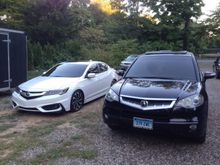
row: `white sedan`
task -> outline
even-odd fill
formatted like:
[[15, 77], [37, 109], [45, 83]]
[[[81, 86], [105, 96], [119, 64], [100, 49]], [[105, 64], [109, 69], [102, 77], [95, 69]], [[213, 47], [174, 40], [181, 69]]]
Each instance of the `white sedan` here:
[[83, 104], [98, 98], [105, 95], [108, 91], [111, 85], [118, 80], [118, 76], [113, 68], [102, 62], [96, 61], [90, 61], [88, 62], [69, 62], [61, 63], [53, 67], [46, 72], [42, 75], [26, 82], [18, 86], [12, 95], [12, 104], [13, 108], [26, 111], [50, 112], [67, 111], [79, 111]]

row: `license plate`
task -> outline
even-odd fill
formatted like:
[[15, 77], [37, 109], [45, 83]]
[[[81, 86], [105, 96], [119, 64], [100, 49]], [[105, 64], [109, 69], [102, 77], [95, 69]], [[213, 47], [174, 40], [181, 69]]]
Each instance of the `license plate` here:
[[133, 119], [133, 127], [146, 129], [151, 130], [153, 129], [153, 120], [149, 119], [146, 119], [135, 117]]

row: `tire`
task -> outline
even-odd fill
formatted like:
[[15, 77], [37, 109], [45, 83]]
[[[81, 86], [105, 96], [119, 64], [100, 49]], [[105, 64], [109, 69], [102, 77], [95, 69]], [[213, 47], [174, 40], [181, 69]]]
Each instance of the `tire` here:
[[73, 94], [71, 98], [70, 107], [70, 111], [73, 112], [79, 111], [82, 107], [84, 103], [84, 95], [82, 91], [80, 90], [76, 90]]
[[201, 144], [205, 142], [206, 140], [206, 133], [202, 136], [194, 137], [193, 136], [192, 141], [198, 144]]
[[111, 83], [111, 86], [115, 84], [117, 82], [114, 78]]
[[220, 72], [216, 71], [216, 79], [220, 79]]

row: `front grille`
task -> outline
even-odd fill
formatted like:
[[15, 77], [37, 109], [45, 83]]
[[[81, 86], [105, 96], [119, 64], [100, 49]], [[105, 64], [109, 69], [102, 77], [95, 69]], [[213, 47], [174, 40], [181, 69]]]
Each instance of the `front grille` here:
[[21, 96], [28, 100], [37, 98], [41, 97], [46, 93], [44, 92], [32, 92], [21, 90], [20, 93]]
[[176, 101], [176, 99], [157, 98], [147, 98], [137, 97], [122, 95], [120, 98], [121, 103], [138, 109], [145, 110], [150, 110], [167, 109], [172, 108]]

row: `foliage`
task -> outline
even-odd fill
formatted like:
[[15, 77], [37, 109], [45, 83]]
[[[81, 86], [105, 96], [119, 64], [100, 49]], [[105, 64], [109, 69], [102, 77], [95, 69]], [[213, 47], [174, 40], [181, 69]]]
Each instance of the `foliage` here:
[[155, 15], [155, 17], [159, 19], [160, 22], [166, 24], [174, 26], [178, 26], [182, 24], [183, 24], [183, 38], [182, 36], [183, 44], [183, 49], [187, 50], [188, 48], [189, 43], [190, 29], [189, 31], [190, 26], [191, 18], [197, 18], [202, 14], [201, 11], [201, 7], [204, 6], [203, 1], [201, 0], [156, 0], [158, 1], [152, 0], [144, 0], [145, 4], [150, 6], [150, 8], [154, 11]]
[[[201, 15], [202, 0], [142, 0], [107, 0], [103, 1], [97, 0], [93, 0], [92, 3], [88, 0], [0, 0], [0, 27], [14, 28], [26, 31], [28, 36], [28, 49], [29, 69], [47, 69], [56, 63], [64, 61], [95, 60], [99, 60], [104, 61], [113, 66], [117, 66], [123, 58], [130, 54], [138, 54], [148, 51], [169, 49], [170, 50], [179, 50], [186, 49], [196, 53], [201, 52], [204, 48], [215, 47], [219, 46], [219, 6], [206, 23], [198, 23], [194, 20]], [[154, 13], [154, 17], [147, 15], [146, 9], [151, 9]]]

